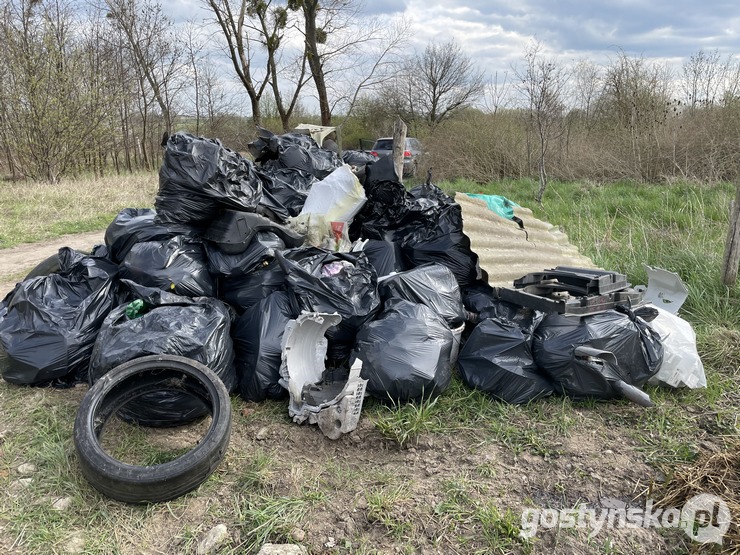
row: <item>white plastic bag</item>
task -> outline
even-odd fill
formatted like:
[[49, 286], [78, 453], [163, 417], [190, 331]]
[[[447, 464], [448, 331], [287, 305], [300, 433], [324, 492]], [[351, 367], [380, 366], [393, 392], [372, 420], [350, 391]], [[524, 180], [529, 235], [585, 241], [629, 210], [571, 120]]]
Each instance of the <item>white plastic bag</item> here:
[[652, 385], [662, 385], [675, 388], [686, 387], [693, 389], [706, 387], [706, 378], [702, 362], [698, 354], [696, 346], [696, 335], [690, 323], [676, 315], [662, 308], [656, 306], [659, 314], [650, 324], [660, 336], [664, 347], [664, 360], [658, 372], [647, 382]]

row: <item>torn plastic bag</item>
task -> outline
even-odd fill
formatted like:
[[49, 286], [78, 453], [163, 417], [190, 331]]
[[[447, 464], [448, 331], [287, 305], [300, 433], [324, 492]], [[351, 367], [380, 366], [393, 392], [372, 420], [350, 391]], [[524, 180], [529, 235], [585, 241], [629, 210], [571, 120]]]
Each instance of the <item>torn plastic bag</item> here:
[[59, 272], [20, 282], [6, 299], [6, 314], [0, 321], [0, 369], [6, 381], [18, 384], [46, 384], [53, 380], [55, 385], [71, 384], [86, 380], [89, 361], [94, 342], [105, 317], [118, 303], [117, 266], [105, 258], [83, 254], [66, 247], [59, 250]]
[[453, 334], [443, 319], [427, 306], [398, 299], [390, 303], [376, 320], [366, 323], [358, 332], [354, 355], [363, 361], [362, 377], [368, 380], [367, 389], [370, 395], [381, 400], [398, 403], [436, 396], [447, 388], [451, 379], [451, 367], [450, 356], [453, 344]]
[[155, 221], [162, 223], [182, 223], [203, 226], [216, 217], [220, 208], [248, 211], [254, 211], [259, 204], [262, 193], [261, 179], [252, 163], [237, 153], [225, 147], [217, 140], [203, 138], [180, 132], [170, 136], [165, 146], [163, 162], [159, 175], [159, 190], [155, 200], [157, 214]]
[[[207, 297], [192, 298], [175, 295], [155, 288], [141, 286], [128, 280], [121, 280], [139, 301], [131, 312], [132, 303], [120, 305], [110, 313], [103, 323], [90, 359], [89, 380], [91, 385], [114, 368], [133, 359], [150, 355], [178, 355], [197, 361], [209, 367], [221, 380], [229, 392], [235, 388], [234, 351], [230, 335], [231, 315], [227, 306], [219, 300]], [[196, 397], [184, 392], [162, 391], [149, 393], [130, 401], [118, 411], [118, 416], [141, 425], [160, 427], [181, 425], [208, 414], [209, 407]]]
[[244, 400], [259, 402], [267, 398], [282, 399], [288, 396], [286, 389], [279, 384], [282, 352], [282, 340], [288, 322], [296, 316], [287, 293], [283, 291], [276, 291], [244, 312], [239, 318], [235, 326], [233, 335], [236, 358], [236, 368], [240, 395]]
[[288, 291], [296, 313], [305, 312], [337, 313], [342, 317], [342, 321], [327, 332], [329, 342], [328, 357], [335, 362], [342, 362], [348, 358], [355, 340], [357, 330], [367, 321], [373, 318], [380, 308], [380, 299], [377, 292], [377, 274], [363, 253], [336, 253], [312, 247], [305, 247], [276, 253], [276, 258], [285, 272]]
[[265, 217], [258, 214], [226, 210], [221, 213], [209, 226], [203, 235], [206, 240], [216, 244], [222, 253], [231, 254], [241, 254], [250, 246], [255, 235], [261, 232], [269, 232], [278, 236], [283, 243], [283, 247], [293, 248], [301, 246], [305, 238], [286, 227], [276, 223]]
[[532, 338], [524, 333], [517, 324], [493, 318], [486, 318], [477, 325], [462, 348], [457, 362], [462, 380], [468, 386], [485, 392], [500, 400], [514, 404], [521, 404], [553, 394], [553, 388], [546, 377], [539, 372], [532, 354]]
[[[612, 385], [617, 378], [628, 385], [639, 387], [658, 371], [663, 359], [663, 347], [658, 334], [644, 320], [628, 309], [620, 308], [582, 317], [566, 316], [554, 313], [546, 315], [535, 331], [533, 348], [534, 358], [539, 368], [550, 377], [556, 389], [571, 397], [578, 398], [590, 397], [611, 398], [621, 395]], [[610, 354], [614, 357], [614, 364], [606, 357], [593, 356], [589, 354], [581, 355], [577, 351], [580, 347]]]
[[285, 246], [284, 242], [275, 234], [271, 232], [258, 232], [250, 239], [250, 243], [246, 250], [238, 254], [229, 254], [224, 252], [216, 245], [205, 241], [204, 245], [208, 261], [208, 267], [211, 274], [226, 277], [244, 276], [258, 270], [274, 259], [275, 250], [283, 250]]
[[436, 263], [432, 263], [390, 276], [380, 281], [379, 286], [379, 293], [383, 301], [387, 303], [390, 299], [398, 298], [425, 305], [432, 309], [446, 321], [450, 328], [456, 328], [464, 324], [466, 317], [459, 286], [453, 273], [446, 267]]
[[177, 236], [168, 240], [139, 243], [133, 246], [120, 266], [120, 277], [131, 280], [142, 285], [154, 287], [180, 295], [193, 297], [206, 296], [210, 297], [215, 296], [215, 291], [213, 281], [208, 271], [205, 251], [201, 241], [181, 236]]
[[658, 316], [650, 322], [650, 326], [659, 334], [664, 348], [664, 354], [663, 361], [657, 373], [649, 379], [648, 383], [654, 385], [661, 385], [674, 388], [687, 387], [691, 389], [700, 388], [705, 388], [707, 384], [703, 364], [697, 351], [696, 336], [690, 323], [669, 311], [659, 307], [655, 307], [658, 311]]
[[225, 277], [219, 280], [220, 298], [230, 304], [240, 314], [269, 296], [274, 292], [285, 290], [286, 286], [285, 273], [277, 261], [274, 259], [269, 261], [264, 261], [260, 267], [248, 274]]
[[356, 428], [362, 407], [367, 380], [360, 378], [362, 363], [358, 358], [348, 371], [342, 368], [325, 368], [324, 361], [328, 344], [325, 334], [327, 329], [338, 324], [341, 318], [338, 314], [314, 313], [303, 313], [287, 324], [282, 343], [281, 383], [290, 393], [289, 415], [298, 423], [317, 424], [324, 435], [331, 439], [338, 439], [344, 433], [349, 433]]
[[117, 263], [121, 263], [134, 244], [142, 242], [157, 241], [163, 241], [178, 235], [194, 235], [195, 231], [189, 226], [182, 224], [165, 224], [155, 223], [156, 211], [146, 208], [125, 208], [119, 213], [107, 228], [105, 234], [105, 243], [109, 250], [111, 260]]
[[404, 271], [401, 249], [399, 245], [390, 241], [369, 239], [361, 242], [359, 248], [352, 248], [353, 252], [360, 250], [364, 252], [371, 264], [375, 269], [378, 277], [389, 275], [389, 274]]

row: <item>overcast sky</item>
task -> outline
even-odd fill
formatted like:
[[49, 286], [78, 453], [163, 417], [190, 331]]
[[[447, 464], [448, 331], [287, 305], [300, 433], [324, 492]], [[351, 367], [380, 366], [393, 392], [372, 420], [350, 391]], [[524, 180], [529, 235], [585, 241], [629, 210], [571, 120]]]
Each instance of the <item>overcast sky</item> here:
[[[608, 64], [622, 50], [629, 56], [639, 56], [671, 64], [676, 69], [693, 54], [702, 49], [708, 53], [718, 51], [724, 61], [727, 55], [740, 56], [740, 8], [737, 2], [715, 0], [511, 0], [364, 0], [364, 10], [368, 15], [388, 18], [405, 17], [412, 25], [409, 49], [423, 50], [429, 41], [446, 42], [454, 38], [487, 76], [511, 74], [513, 64], [521, 63], [527, 46], [534, 40], [539, 41], [547, 58], [555, 58], [564, 63], [585, 59], [601, 64]], [[202, 0], [162, 0], [166, 11], [178, 21], [188, 18], [201, 21], [208, 14], [198, 9]]]

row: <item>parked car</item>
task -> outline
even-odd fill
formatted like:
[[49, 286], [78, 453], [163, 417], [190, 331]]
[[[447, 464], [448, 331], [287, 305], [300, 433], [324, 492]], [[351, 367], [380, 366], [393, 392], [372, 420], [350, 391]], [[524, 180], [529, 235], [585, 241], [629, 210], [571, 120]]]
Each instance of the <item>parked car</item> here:
[[[418, 160], [422, 153], [422, 147], [420, 142], [415, 138], [411, 138], [407, 137], [405, 143], [403, 173], [404, 177], [408, 176], [413, 178], [416, 174], [418, 169]], [[392, 155], [393, 145], [393, 137], [377, 139], [371, 150], [371, 154], [377, 157], [388, 155]]]

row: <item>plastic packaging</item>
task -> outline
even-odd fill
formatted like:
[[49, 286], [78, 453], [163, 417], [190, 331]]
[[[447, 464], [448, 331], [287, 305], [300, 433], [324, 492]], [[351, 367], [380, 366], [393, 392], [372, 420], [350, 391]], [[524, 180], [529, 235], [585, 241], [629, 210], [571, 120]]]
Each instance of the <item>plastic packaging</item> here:
[[139, 243], [133, 246], [120, 266], [120, 276], [146, 286], [154, 287], [180, 295], [195, 297], [204, 296], [215, 296], [214, 283], [208, 271], [205, 251], [201, 241], [177, 235], [170, 240]]
[[267, 398], [280, 399], [287, 397], [289, 392], [279, 384], [282, 350], [281, 345], [286, 326], [295, 316], [287, 292], [279, 291], [273, 293], [244, 312], [235, 325], [233, 335], [240, 397], [248, 401], [261, 401]]
[[686, 387], [691, 389], [700, 388], [705, 388], [707, 384], [703, 364], [698, 354], [695, 333], [690, 323], [669, 311], [657, 306], [658, 316], [650, 322], [650, 326], [659, 334], [664, 348], [664, 359], [658, 371], [648, 382], [653, 385], [662, 385], [675, 388]]
[[514, 404], [521, 404], [553, 394], [553, 388], [549, 381], [538, 369], [533, 357], [531, 348], [532, 338], [524, 333], [517, 324], [493, 318], [487, 318], [480, 322], [475, 328], [461, 350], [457, 363], [463, 382], [467, 385], [485, 392], [500, 400]]
[[87, 380], [87, 370], [94, 342], [104, 319], [117, 303], [117, 266], [104, 258], [85, 255], [66, 247], [59, 250], [60, 272], [20, 282], [5, 300], [5, 315], [0, 320], [0, 370], [6, 381], [18, 384], [43, 384], [57, 379], [56, 385], [69, 384]]
[[364, 325], [358, 333], [354, 354], [363, 362], [361, 376], [368, 380], [367, 390], [370, 395], [381, 400], [398, 403], [436, 396], [447, 388], [451, 379], [451, 366], [450, 357], [453, 341], [452, 333], [443, 319], [427, 306], [398, 299], [387, 306], [378, 319]]
[[439, 264], [433, 263], [420, 266], [415, 269], [389, 276], [379, 282], [379, 292], [382, 300], [386, 302], [394, 298], [398, 298], [425, 305], [432, 309], [446, 321], [450, 328], [456, 328], [464, 324], [466, 316], [459, 287], [454, 275], [448, 268]]
[[[133, 318], [127, 314], [130, 305], [124, 304], [113, 310], [105, 320], [97, 337], [90, 361], [89, 380], [91, 385], [115, 367], [136, 358], [151, 355], [177, 355], [202, 363], [212, 370], [221, 380], [229, 392], [235, 388], [234, 352], [230, 335], [231, 317], [228, 307], [217, 299], [205, 297], [194, 299], [176, 295], [155, 288], [145, 287], [123, 279], [123, 284], [130, 288], [142, 307]], [[208, 411], [200, 400], [184, 392], [163, 391], [149, 393], [126, 404], [118, 413], [124, 418], [148, 426], [174, 426], [204, 416]]]

